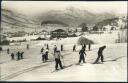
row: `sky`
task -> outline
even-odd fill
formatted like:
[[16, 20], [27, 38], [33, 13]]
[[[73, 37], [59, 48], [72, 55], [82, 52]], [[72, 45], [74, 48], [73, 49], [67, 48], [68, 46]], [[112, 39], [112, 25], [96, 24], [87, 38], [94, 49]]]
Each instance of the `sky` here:
[[95, 2], [97, 1], [2, 1], [2, 8], [8, 9], [14, 11], [16, 11], [23, 14], [28, 15], [36, 15], [41, 13], [44, 12], [51, 10], [62, 10], [66, 9], [66, 8], [71, 6], [76, 8], [88, 10], [90, 12], [96, 13], [111, 12], [118, 14], [126, 14], [127, 12], [127, 4], [128, 2], [126, 1], [101, 1]]

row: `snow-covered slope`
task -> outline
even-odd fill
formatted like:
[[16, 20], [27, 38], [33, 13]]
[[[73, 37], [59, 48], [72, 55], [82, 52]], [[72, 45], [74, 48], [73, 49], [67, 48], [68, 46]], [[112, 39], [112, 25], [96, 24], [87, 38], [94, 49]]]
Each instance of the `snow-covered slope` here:
[[[49, 58], [50, 62], [44, 63], [42, 63], [41, 58], [40, 51], [41, 45], [35, 48], [31, 48], [29, 51], [25, 51], [25, 56], [24, 54], [25, 59], [18, 61], [11, 61], [1, 64], [2, 72], [2, 80], [15, 81], [85, 81], [123, 81], [123, 82], [127, 80], [127, 45], [125, 44], [114, 44], [108, 45], [103, 54], [104, 54], [104, 58], [106, 62], [103, 63], [105, 64], [90, 64], [94, 62], [97, 56], [98, 47], [102, 45], [99, 44], [97, 45], [92, 45], [91, 51], [86, 51], [87, 55], [86, 57], [86, 61], [87, 63], [80, 65], [75, 65], [75, 63], [77, 63], [79, 59], [78, 51], [80, 50], [81, 46], [77, 46], [77, 52], [72, 52], [72, 46], [65, 46], [65, 51], [61, 53], [64, 57], [64, 60], [63, 58], [62, 62], [64, 66], [69, 66], [67, 68], [57, 72], [51, 73], [54, 71], [54, 67], [55, 63], [54, 62], [53, 55], [51, 54], [50, 53]], [[52, 50], [52, 45], [50, 45], [50, 49]]]

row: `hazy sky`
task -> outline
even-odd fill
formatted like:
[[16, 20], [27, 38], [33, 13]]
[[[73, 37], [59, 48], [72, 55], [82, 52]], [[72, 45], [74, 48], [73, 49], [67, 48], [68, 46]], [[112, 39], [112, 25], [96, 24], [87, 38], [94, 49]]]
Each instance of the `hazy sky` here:
[[5, 8], [12, 10], [14, 10], [20, 13], [28, 15], [35, 15], [40, 13], [43, 12], [50, 10], [61, 10], [66, 9], [66, 8], [71, 6], [74, 7], [81, 9], [85, 9], [91, 12], [98, 13], [108, 12], [112, 12], [121, 14], [125, 13], [126, 15], [127, 11], [127, 4], [128, 2], [126, 1], [108, 1], [104, 2], [106, 1], [99, 2], [101, 1], [96, 2], [92, 1], [2, 1], [2, 7]]

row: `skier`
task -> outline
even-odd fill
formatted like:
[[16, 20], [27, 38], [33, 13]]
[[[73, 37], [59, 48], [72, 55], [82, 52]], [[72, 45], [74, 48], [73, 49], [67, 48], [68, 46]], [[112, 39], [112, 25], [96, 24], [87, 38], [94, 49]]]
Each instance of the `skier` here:
[[45, 56], [46, 62], [48, 59], [48, 49], [46, 47]]
[[17, 60], [20, 60], [20, 52], [18, 51], [16, 55], [17, 55]]
[[59, 58], [63, 58], [63, 57], [60, 52], [61, 51], [57, 51], [57, 49], [54, 54], [56, 66], [55, 64], [55, 70], [58, 70], [58, 63], [61, 69], [63, 69], [62, 62], [61, 64], [61, 59]]
[[23, 59], [23, 56], [24, 52], [21, 52], [20, 55], [21, 59]]
[[63, 45], [61, 45], [61, 51], [63, 51]]
[[101, 58], [101, 62], [104, 62], [103, 58], [104, 60], [103, 55], [103, 51], [106, 47], [107, 46], [103, 46], [99, 48], [98, 52], [98, 56], [94, 63], [94, 64], [98, 63], [100, 56]]
[[54, 45], [54, 53], [57, 51], [57, 47], [58, 46]]
[[27, 49], [29, 49], [29, 44], [27, 44]]
[[83, 63], [85, 63], [85, 59], [84, 55], [86, 55], [84, 48], [82, 48], [79, 52], [80, 57], [79, 60], [79, 65], [83, 59]]
[[9, 47], [7, 50], [7, 54], [11, 53], [10, 52]]
[[41, 54], [44, 50], [44, 49], [42, 46], [41, 50]]
[[76, 51], [76, 45], [74, 45], [73, 48], [73, 52]]
[[47, 43], [47, 48], [45, 48], [49, 50], [49, 45]]
[[42, 58], [43, 64], [46, 60], [46, 57], [44, 51], [42, 51]]
[[88, 48], [89, 50], [90, 52], [91, 44], [90, 42]]
[[11, 53], [11, 59], [14, 60], [14, 53]]

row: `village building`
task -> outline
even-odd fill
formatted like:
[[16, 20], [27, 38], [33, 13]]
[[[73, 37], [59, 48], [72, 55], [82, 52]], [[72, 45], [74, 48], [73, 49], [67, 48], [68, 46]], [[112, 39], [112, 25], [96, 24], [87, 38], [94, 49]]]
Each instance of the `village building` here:
[[38, 33], [39, 37], [41, 38], [45, 38], [46, 39], [50, 38], [50, 33], [48, 31], [44, 30], [42, 30], [42, 31]]
[[94, 24], [88, 24], [87, 27], [88, 27], [88, 31], [90, 31], [94, 29], [92, 28], [96, 25]]
[[110, 31], [111, 30], [111, 26], [109, 24], [104, 26], [103, 25], [103, 29], [102, 27], [100, 31]]
[[45, 21], [41, 23], [41, 28], [42, 28], [48, 32], [49, 33], [45, 35], [50, 35], [52, 39], [53, 38], [64, 38], [68, 36], [68, 30], [69, 26], [66, 24], [59, 21]]
[[61, 29], [56, 29], [58, 30], [51, 31], [51, 38], [64, 38], [68, 37], [68, 34], [65, 30]]
[[43, 31], [39, 32], [40, 35], [48, 35], [49, 33], [49, 32], [45, 30], [41, 30]]
[[79, 26], [76, 30], [78, 31], [76, 32], [82, 32], [82, 28], [80, 27]]
[[102, 31], [110, 31], [114, 30], [118, 30], [122, 27], [116, 26], [111, 24], [110, 26], [109, 24], [104, 26], [99, 30]]
[[76, 30], [75, 35], [78, 36], [82, 35], [82, 28], [81, 27], [77, 27]]
[[70, 34], [77, 32], [76, 31], [75, 27], [69, 27], [68, 32]]

